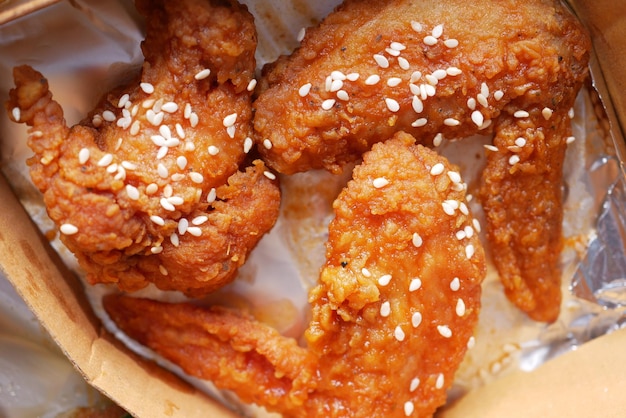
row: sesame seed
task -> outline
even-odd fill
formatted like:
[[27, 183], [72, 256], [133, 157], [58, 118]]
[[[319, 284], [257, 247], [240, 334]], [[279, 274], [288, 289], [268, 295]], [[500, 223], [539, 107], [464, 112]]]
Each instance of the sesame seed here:
[[518, 155], [514, 155], [509, 158], [508, 162], [510, 165], [514, 165], [520, 162], [520, 158]]
[[101, 167], [103, 167], [107, 166], [111, 164], [113, 160], [113, 155], [109, 153], [107, 153], [98, 161], [97, 165]]
[[[469, 210], [466, 204], [462, 202], [459, 205], [459, 209], [462, 214], [467, 216], [468, 214], [469, 216]], [[459, 184], [461, 183], [457, 183], [455, 184]]]
[[208, 153], [212, 156], [214, 156], [218, 154], [220, 150], [219, 149], [217, 146], [212, 145], [208, 147]]
[[139, 190], [134, 186], [129, 184], [128, 183], [125, 187], [126, 192], [129, 198], [133, 200], [139, 200], [140, 196]]
[[385, 98], [385, 102], [387, 107], [391, 112], [395, 112], [399, 111], [400, 107], [399, 103], [395, 100], [390, 98]]
[[471, 259], [475, 252], [475, 249], [473, 245], [472, 244], [468, 244], [465, 248], [465, 251], [467, 259]]
[[448, 171], [447, 174], [447, 175], [453, 183], [460, 183], [462, 179], [461, 180], [461, 175], [457, 172], [452, 171]]
[[450, 118], [446, 118], [444, 121], [444, 125], [453, 127], [456, 126], [460, 125], [460, 121], [456, 120], [458, 119]]
[[78, 160], [81, 165], [86, 163], [89, 159], [90, 155], [90, 150], [87, 148], [82, 148], [79, 152], [78, 156]]
[[459, 68], [452, 66], [450, 68], [449, 66], [446, 70], [447, 75], [452, 76], [456, 76], [462, 74], [462, 70], [459, 69]]
[[168, 102], [166, 103], [165, 103], [161, 106], [161, 110], [168, 113], [173, 113], [177, 111], [178, 109], [178, 105], [174, 102]]
[[346, 79], [350, 81], [355, 81], [359, 79], [360, 75], [359, 73], [354, 73], [354, 72], [346, 75]]
[[348, 101], [350, 97], [349, 97], [348, 93], [344, 90], [339, 90], [337, 93], [337, 98], [344, 101]]
[[381, 286], [387, 286], [390, 282], [392, 278], [393, 277], [389, 274], [388, 274], [381, 276], [378, 280], [378, 284]]
[[199, 121], [199, 119], [198, 115], [194, 112], [192, 112], [189, 117], [190, 124], [192, 128], [194, 128], [198, 125]]
[[165, 146], [165, 139], [163, 136], [159, 135], [152, 135], [151, 138], [151, 140], [154, 144], [155, 145], [160, 147]]
[[568, 144], [568, 145], [574, 142], [576, 138], [574, 136], [570, 136], [566, 138], [566, 144]]
[[415, 232], [412, 237], [412, 244], [417, 248], [421, 247], [423, 243], [423, 240], [421, 236], [416, 232]]
[[159, 160], [163, 159], [167, 154], [169, 149], [167, 146], [163, 146], [159, 148], [159, 149], [156, 156], [156, 159]]
[[182, 205], [184, 203], [184, 199], [182, 197], [178, 196], [172, 196], [167, 198], [168, 202], [176, 206], [178, 205]]
[[112, 174], [118, 171], [118, 165], [115, 163], [112, 164], [105, 168], [107, 172]]
[[436, 383], [435, 385], [436, 389], [440, 389], [443, 388], [444, 384], [444, 376], [441, 372], [436, 379]]
[[406, 47], [404, 44], [397, 42], [391, 42], [390, 47], [391, 48], [398, 51], [402, 51], [406, 49]]
[[484, 117], [480, 111], [475, 110], [475, 111], [472, 112], [471, 117], [472, 120], [477, 127], [481, 127], [484, 122]]
[[[413, 83], [421, 79], [422, 75], [423, 74], [419, 71], [414, 71], [411, 76], [410, 79], [410, 83]], [[415, 92], [414, 94], [416, 94]]]
[[384, 68], [388, 68], [389, 66], [389, 62], [387, 58], [382, 55], [378, 54], [374, 54], [373, 57], [379, 67]]
[[213, 203], [216, 199], [216, 189], [214, 188], [212, 188], [207, 195], [207, 203]]
[[197, 172], [190, 172], [189, 175], [189, 177], [193, 183], [200, 184], [203, 182], [203, 175]]
[[11, 111], [12, 116], [13, 118], [16, 122], [20, 122], [21, 116], [21, 109], [18, 107], [14, 107]]
[[191, 115], [192, 111], [191, 105], [188, 103], [187, 103], [184, 108], [183, 115], [185, 119], [189, 119]]
[[129, 101], [130, 96], [126, 93], [127, 94], [122, 95], [119, 100], [117, 106], [119, 108], [124, 108]]
[[264, 139], [263, 142], [263, 146], [268, 150], [272, 148], [273, 146], [272, 142], [268, 139]]
[[405, 334], [401, 327], [399, 326], [397, 326], [394, 331], [394, 337], [395, 337], [397, 341], [402, 342], [405, 338]]
[[343, 81], [341, 80], [333, 80], [331, 83], [329, 90], [331, 92], [335, 92], [339, 90], [343, 87]]
[[414, 392], [418, 388], [420, 383], [420, 379], [418, 377], [414, 377], [416, 378], [413, 378], [410, 384], [410, 392]]
[[159, 245], [160, 246], [154, 246], [150, 249], [152, 254], [159, 254], [163, 251], [163, 247]]
[[481, 232], [481, 228], [480, 223], [477, 219], [473, 219], [472, 221], [474, 229], [477, 231], [475, 232]]
[[264, 171], [263, 173], [265, 177], [266, 177], [271, 180], [276, 180], [276, 175], [273, 173], [269, 171]]
[[439, 333], [439, 334], [445, 338], [449, 338], [452, 336], [452, 332], [448, 326], [446, 325], [439, 325], [438, 327], [437, 325], [437, 329]]
[[170, 176], [171, 180], [177, 182], [182, 180], [185, 178], [185, 174], [181, 173], [175, 173]]
[[514, 112], [513, 116], [517, 118], [525, 118], [529, 117], [529, 113], [527, 111], [519, 110], [515, 112]]
[[444, 79], [447, 75], [447, 71], [442, 69], [437, 69], [439, 70], [435, 70], [432, 74], [432, 76], [439, 80], [440, 80]]
[[442, 207], [444, 211], [447, 215], [451, 216], [455, 215], [456, 210], [457, 210], [459, 205], [457, 201], [453, 200], [444, 200], [446, 201], [442, 202]]
[[102, 122], [102, 118], [101, 115], [97, 114], [95, 115], [94, 115], [92, 119], [92, 123], [96, 128], [101, 126]]
[[194, 78], [197, 80], [201, 80], [207, 78], [210, 74], [211, 73], [210, 69], [206, 68], [208, 69], [204, 69], [195, 74]]
[[468, 339], [467, 346], [468, 347], [466, 348], [471, 349], [475, 346], [475, 338], [476, 337], [472, 336]]
[[419, 118], [412, 122], [411, 125], [413, 127], [422, 127], [426, 125], [427, 123], [427, 119], [425, 118]]
[[255, 88], [257, 84], [257, 80], [255, 79], [251, 79], [247, 86], [246, 90], [249, 92], [252, 92]]
[[432, 31], [432, 36], [436, 38], [440, 38], [443, 33], [443, 24], [439, 24], [434, 27]]
[[156, 100], [152, 98], [151, 99], [147, 99], [142, 102], [142, 107], [146, 109], [147, 109], [151, 108], [154, 104]]
[[168, 272], [164, 265], [159, 265], [159, 270], [162, 275], [167, 276], [168, 274]]
[[152, 183], [147, 186], [145, 192], [147, 193], [145, 194], [151, 195], [157, 192], [158, 190], [158, 186], [156, 183]]
[[[153, 113], [153, 117], [148, 121], [154, 126], [160, 126], [163, 121], [164, 117], [164, 113], [163, 112], [159, 112], [157, 113]], [[147, 117], [150, 111], [151, 113], [151, 110], [150, 109], [147, 113]]]
[[413, 278], [410, 283], [409, 286], [409, 291], [412, 292], [417, 290], [421, 288], [422, 284], [422, 282], [420, 278]]
[[430, 173], [430, 174], [434, 176], [442, 174], [445, 170], [445, 166], [441, 163], [437, 163], [431, 168]]
[[168, 198], [172, 196], [173, 192], [173, 189], [171, 185], [169, 184], [168, 184], [164, 186], [163, 195]]
[[379, 177], [379, 178], [374, 179], [372, 183], [375, 188], [379, 189], [384, 187], [388, 185], [389, 183], [389, 181], [383, 177]]
[[517, 137], [514, 142], [516, 146], [520, 147], [520, 148], [525, 146], [526, 144], [526, 139], [522, 137]]
[[191, 152], [195, 151], [195, 145], [194, 143], [190, 141], [186, 141], [184, 145], [184, 150], [187, 151]]
[[390, 87], [395, 87], [399, 85], [402, 81], [402, 79], [398, 77], [392, 77], [387, 80], [387, 85]]
[[179, 156], [176, 161], [177, 166], [182, 170], [184, 170], [188, 163], [187, 158], [184, 156]]
[[30, 132], [30, 134], [32, 137], [39, 138], [43, 137], [43, 132], [38, 130]]
[[321, 107], [325, 110], [329, 110], [335, 105], [336, 101], [335, 99], [327, 99], [323, 101]]
[[401, 53], [400, 51], [390, 48], [386, 48], [385, 51], [390, 55], [396, 57], [398, 57]]
[[420, 113], [422, 113], [424, 109], [423, 101], [416, 95], [414, 95], [412, 101], [412, 107], [415, 112], [419, 114]]
[[189, 223], [187, 219], [185, 218], [181, 218], [178, 222], [177, 228], [178, 232], [178, 234], [182, 236], [183, 235], [187, 232], [189, 225]]
[[325, 79], [325, 91], [330, 91], [332, 84], [333, 79], [332, 76], [328, 75]]
[[383, 317], [387, 317], [390, 315], [391, 311], [391, 309], [390, 302], [386, 301], [381, 304], [380, 311], [380, 315]]
[[457, 316], [462, 317], [464, 316], [466, 311], [466, 307], [464, 302], [463, 299], [459, 298], [456, 305], [455, 311], [457, 315]]
[[302, 27], [299, 31], [296, 37], [296, 40], [299, 42], [301, 42], [304, 38], [306, 34], [306, 28], [304, 27]]
[[486, 149], [490, 151], [497, 152], [498, 152], [498, 148], [493, 145], [489, 144], [485, 144], [484, 147]]
[[138, 134], [141, 126], [139, 121], [137, 120], [133, 122], [130, 128], [130, 134], [133, 135], [133, 136]]
[[476, 99], [472, 98], [469, 98], [467, 101], [467, 106], [470, 110], [474, 110], [476, 107]]
[[299, 88], [298, 93], [301, 97], [304, 97], [308, 95], [311, 89], [312, 85], [311, 83], [306, 83]]
[[365, 84], [368, 85], [373, 85], [377, 84], [380, 80], [380, 76], [376, 75], [371, 75], [365, 80]]
[[398, 57], [397, 59], [399, 67], [404, 70], [409, 70], [410, 68], [410, 64], [408, 60], [406, 58], [402, 57]]
[[438, 80], [435, 76], [431, 74], [424, 75], [426, 80], [430, 85], [434, 86], [438, 84]]
[[77, 233], [78, 232], [78, 228], [74, 225], [69, 223], [65, 223], [61, 225], [59, 229], [62, 234], [67, 235], [73, 235]]
[[497, 101], [501, 100], [504, 96], [504, 92], [500, 90], [496, 90], [494, 93], [494, 97], [496, 101]]
[[244, 152], [245, 154], [249, 153], [253, 145], [253, 141], [250, 137], [246, 137], [244, 141]]
[[372, 274], [371, 273], [367, 268], [363, 267], [361, 270], [362, 275], [369, 278]]
[[160, 226], [163, 226], [165, 223], [164, 219], [161, 217], [156, 215], [152, 215], [151, 217], [150, 215], [150, 220], [154, 223]]
[[176, 247], [178, 247], [180, 243], [180, 241], [179, 237], [176, 233], [172, 233], [169, 238], [171, 243]]
[[112, 122], [116, 120], [116, 116], [115, 115], [112, 111], [108, 110], [105, 110], [102, 114], [103, 119], [108, 122]]
[[450, 282], [450, 286], [449, 284], [451, 290], [456, 292], [457, 291], [460, 289], [460, 281], [458, 277], [456, 277]]
[[330, 77], [334, 80], [342, 80], [342, 81], [346, 79], [346, 75], [342, 72], [338, 70], [335, 70], [331, 72]]
[[421, 324], [422, 320], [422, 314], [419, 312], [414, 312], [411, 318], [411, 323], [414, 328], [416, 328]]
[[570, 108], [568, 111], [568, 116], [571, 120], [572, 119], [575, 117], [575, 113], [574, 108]]
[[458, 240], [462, 240], [466, 238], [467, 236], [464, 230], [460, 230], [456, 232], [455, 235]]
[[415, 21], [411, 21], [411, 27], [414, 31], [418, 32], [422, 31], [423, 27], [422, 27], [421, 23]]
[[153, 93], [154, 91], [154, 87], [151, 83], [143, 82], [145, 83], [140, 83], [140, 87], [144, 93], [149, 94]]
[[194, 217], [191, 222], [194, 225], [198, 226], [204, 224], [207, 220], [208, 222], [208, 216], [204, 215], [201, 215]]
[[169, 177], [169, 172], [166, 166], [161, 163], [159, 163], [157, 167], [157, 171], [158, 175], [162, 178], [166, 178]]
[[443, 42], [446, 47], [451, 48], [456, 48], [459, 44], [458, 40], [453, 38], [449, 38], [451, 39], [448, 39]]
[[202, 235], [202, 231], [201, 228], [197, 227], [188, 227], [187, 230], [187, 232], [193, 236], [198, 237]]
[[468, 238], [472, 238], [472, 237], [474, 234], [474, 230], [471, 226], [467, 225], [469, 226], [465, 226], [463, 231], [467, 237]]
[[425, 93], [427, 97], [431, 97], [435, 95], [436, 94], [436, 90], [434, 86], [429, 84], [425, 84], [421, 85], [423, 86]]
[[424, 45], [425, 44], [431, 46], [435, 45], [437, 42], [437, 38], [434, 37], [430, 35], [429, 35], [423, 38]]
[[484, 82], [482, 83], [481, 84], [481, 89], [480, 91], [482, 95], [486, 98], [489, 97], [490, 91], [488, 85]]
[[481, 106], [485, 107], [488, 107], [488, 102], [486, 96], [481, 93], [480, 93], [476, 96], [476, 100]]
[[405, 416], [409, 417], [410, 416], [413, 414], [414, 410], [414, 406], [413, 402], [410, 401], [406, 401], [404, 405], [404, 410]]

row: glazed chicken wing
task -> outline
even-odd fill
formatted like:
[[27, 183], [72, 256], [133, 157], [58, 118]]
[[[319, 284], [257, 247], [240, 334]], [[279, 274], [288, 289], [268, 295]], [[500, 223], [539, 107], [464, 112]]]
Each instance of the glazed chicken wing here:
[[191, 296], [203, 295], [229, 282], [259, 240], [273, 225], [278, 215], [279, 189], [261, 161], [240, 170], [251, 144], [251, 93], [248, 87], [255, 70], [256, 34], [252, 16], [236, 2], [189, 0], [178, 2], [138, 0], [137, 8], [146, 18], [147, 32], [142, 47], [145, 59], [139, 79], [108, 93], [86, 119], [71, 128], [66, 125], [61, 106], [53, 100], [44, 76], [26, 65], [14, 69], [16, 88], [11, 91], [7, 108], [13, 120], [30, 125], [29, 144], [35, 155], [28, 161], [33, 182], [43, 193], [49, 215], [59, 226], [62, 240], [76, 255], [91, 283], [116, 283], [123, 290], [134, 291], [152, 283], [165, 290], [179, 290]]
[[559, 313], [560, 277], [558, 262], [561, 246], [562, 196], [562, 160], [571, 131], [568, 113], [587, 74], [590, 42], [586, 31], [558, 0], [504, 1], [478, 1], [450, 0], [435, 2], [400, 0], [371, 1], [347, 0], [317, 27], [308, 29], [299, 49], [265, 69], [259, 97], [255, 101], [254, 127], [257, 144], [267, 164], [282, 173], [293, 173], [321, 167], [337, 173], [348, 162], [355, 161], [376, 142], [400, 130], [413, 134], [422, 145], [437, 146], [443, 141], [464, 138], [475, 134], [496, 135], [485, 169], [481, 193], [487, 216], [487, 232], [496, 264], [510, 299], [533, 318], [552, 322]]

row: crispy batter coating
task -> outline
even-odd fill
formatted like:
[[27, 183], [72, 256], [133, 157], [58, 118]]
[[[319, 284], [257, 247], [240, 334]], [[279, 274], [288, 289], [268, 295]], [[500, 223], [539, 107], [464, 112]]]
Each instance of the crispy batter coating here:
[[178, 364], [189, 374], [212, 380], [219, 387], [234, 390], [245, 402], [256, 402], [287, 417], [382, 417], [431, 416], [437, 407], [444, 403], [455, 372], [464, 355], [476, 322], [480, 305], [481, 283], [486, 271], [484, 253], [465, 203], [465, 185], [459, 180], [458, 169], [432, 151], [414, 143], [415, 138], [400, 132], [392, 140], [375, 145], [354, 172], [353, 178], [334, 203], [335, 219], [330, 223], [326, 263], [321, 272], [318, 284], [310, 292], [312, 319], [305, 334], [306, 348], [249, 317], [221, 308], [200, 307], [189, 304], [171, 304], [110, 294], [104, 301], [105, 309], [122, 330], [131, 337]]
[[247, 88], [255, 69], [256, 34], [251, 15], [235, 2], [188, 0], [177, 2], [139, 0], [136, 7], [146, 16], [147, 34], [142, 46], [145, 58], [140, 79], [109, 92], [81, 124], [68, 128], [61, 106], [53, 100], [47, 81], [40, 73], [27, 66], [14, 68], [16, 88], [11, 90], [7, 108], [13, 120], [30, 125], [29, 145], [35, 154], [28, 162], [34, 183], [43, 193], [49, 215], [60, 227], [61, 239], [76, 255], [91, 283], [117, 283], [122, 290], [134, 291], [154, 282], [161, 289], [182, 291], [191, 296], [206, 294], [233, 279], [238, 268], [265, 232], [271, 228], [277, 218], [280, 198], [278, 186], [264, 175], [265, 167], [261, 161], [240, 172], [245, 156], [246, 139], [251, 135], [251, 94]]
[[459, 139], [475, 134], [495, 134], [496, 151], [489, 156], [481, 192], [488, 218], [487, 229], [496, 264], [510, 299], [535, 319], [553, 322], [558, 314], [560, 297], [558, 257], [560, 251], [562, 162], [567, 139], [571, 134], [567, 113], [587, 75], [590, 41], [582, 25], [556, 0], [466, 2], [462, 0], [431, 2], [400, 0], [376, 1], [348, 0], [317, 27], [309, 29], [299, 49], [265, 69], [259, 97], [255, 102], [254, 133], [266, 163], [282, 173], [292, 173], [319, 167], [338, 172], [345, 163], [355, 160], [375, 142], [401, 129], [414, 135], [422, 145], [436, 145], [445, 139]]

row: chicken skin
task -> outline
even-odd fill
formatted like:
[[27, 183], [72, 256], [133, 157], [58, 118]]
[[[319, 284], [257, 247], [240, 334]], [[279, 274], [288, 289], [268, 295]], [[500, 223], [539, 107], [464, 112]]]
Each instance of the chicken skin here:
[[90, 283], [116, 283], [122, 290], [135, 291], [151, 283], [164, 290], [179, 290], [190, 296], [202, 296], [231, 281], [261, 237], [273, 226], [278, 214], [280, 193], [274, 177], [260, 160], [250, 164], [245, 161], [252, 142], [251, 83], [255, 69], [256, 33], [252, 16], [236, 2], [189, 0], [178, 2], [138, 0], [137, 8], [146, 18], [146, 37], [141, 47], [145, 58], [139, 79], [108, 93], [91, 113], [77, 126], [67, 127], [61, 107], [53, 98], [44, 76], [26, 65], [14, 68], [15, 87], [10, 93], [7, 109], [13, 120], [30, 126], [28, 143], [35, 155], [28, 161], [33, 182], [41, 190], [50, 217], [59, 227], [62, 241], [75, 254]]
[[562, 162], [571, 131], [568, 114], [588, 73], [590, 40], [583, 26], [556, 0], [466, 2], [461, 0], [435, 2], [400, 0], [377, 1], [347, 0], [318, 26], [308, 29], [299, 49], [266, 67], [254, 107], [255, 139], [266, 163], [277, 171], [290, 174], [320, 167], [338, 173], [346, 163], [355, 161], [376, 142], [400, 130], [413, 134], [419, 143], [429, 146], [478, 134], [493, 135], [480, 193], [487, 217], [486, 229], [494, 260], [509, 298], [532, 318], [541, 321], [555, 321], [560, 309], [560, 272], [558, 261], [561, 248], [562, 198]]

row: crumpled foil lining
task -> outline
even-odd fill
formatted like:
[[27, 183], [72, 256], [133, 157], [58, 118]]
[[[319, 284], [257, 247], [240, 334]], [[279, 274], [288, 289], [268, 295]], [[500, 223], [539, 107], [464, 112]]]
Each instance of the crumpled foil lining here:
[[[565, 166], [566, 192], [564, 227], [566, 247], [562, 257], [564, 300], [560, 320], [550, 325], [534, 323], [512, 307], [504, 297], [492, 266], [484, 287], [483, 310], [476, 336], [477, 342], [459, 371], [451, 397], [460, 396], [467, 391], [494, 380], [512, 370], [531, 370], [560, 354], [571, 350], [592, 339], [623, 327], [626, 322], [626, 195], [625, 144], [597, 63], [592, 61], [593, 85], [581, 93], [576, 103], [573, 127], [577, 141], [569, 148]], [[101, 3], [95, 0], [73, 0], [70, 5], [64, 2], [0, 27], [0, 100], [4, 102], [11, 84], [10, 67], [22, 63], [34, 65], [48, 76], [56, 99], [63, 105], [69, 123], [76, 123], [99, 97], [128, 71], [136, 70], [142, 59], [138, 44], [142, 37], [142, 24], [129, 0]], [[332, 176], [325, 172], [310, 172], [282, 178], [286, 199], [280, 219], [273, 231], [263, 240], [242, 270], [238, 281], [222, 291], [272, 321], [277, 311], [288, 312], [289, 321], [275, 324], [286, 335], [299, 336], [307, 324], [306, 290], [315, 281], [324, 257], [326, 226], [331, 217], [330, 204], [350, 175]], [[259, 67], [296, 47], [301, 28], [313, 25], [340, 2], [336, 0], [282, 2], [278, 0], [246, 0], [256, 18], [260, 41], [257, 56]], [[0, 167], [10, 180], [25, 207], [44, 232], [53, 228], [43, 208], [40, 196], [30, 183], [24, 161], [30, 154], [25, 145], [25, 128], [9, 122], [5, 113], [0, 113]], [[476, 178], [485, 157], [467, 161], [466, 155], [479, 155], [490, 138], [481, 137], [465, 141], [447, 143], [438, 150], [461, 168], [464, 178]], [[97, 300], [108, 288], [95, 286], [87, 288], [96, 312], [110, 328]], [[70, 266], [78, 270], [73, 257], [56, 239], [51, 243]], [[147, 289], [138, 295], [155, 295], [171, 301], [181, 300], [180, 295]], [[130, 348], [150, 358], [152, 353], [126, 340]], [[78, 23], [89, 36], [76, 38], [72, 31]], [[478, 219], [483, 214], [475, 201], [471, 208]], [[263, 411], [246, 409], [245, 414], [263, 416]], [[266, 283], [266, 277], [282, 277], [284, 281]], [[157, 358], [165, 366], [176, 371], [176, 367]], [[50, 33], [42, 34], [41, 21]], [[201, 387], [207, 383], [189, 379]], [[228, 401], [232, 395], [227, 394], [221, 399]], [[209, 384], [207, 391], [216, 394]]]

